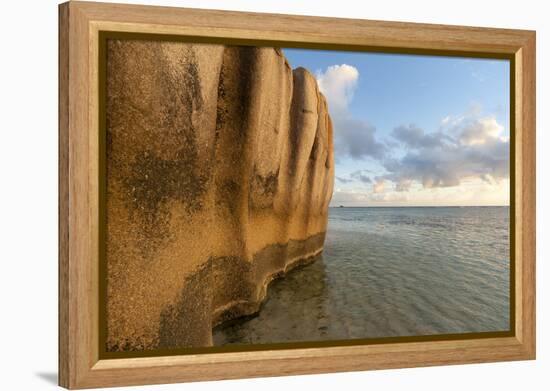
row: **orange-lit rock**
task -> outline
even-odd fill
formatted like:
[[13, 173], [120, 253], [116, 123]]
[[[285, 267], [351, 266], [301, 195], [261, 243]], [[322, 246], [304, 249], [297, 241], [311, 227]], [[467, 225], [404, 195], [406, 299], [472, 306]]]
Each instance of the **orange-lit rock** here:
[[279, 49], [161, 42], [113, 40], [107, 44], [107, 200], [106, 204], [107, 238], [107, 351], [114, 351], [209, 346], [212, 342], [212, 327], [226, 320], [256, 312], [265, 296], [268, 283], [298, 264], [312, 261], [322, 252], [334, 177], [332, 128], [325, 99], [319, 91], [314, 77], [304, 68], [292, 70]]

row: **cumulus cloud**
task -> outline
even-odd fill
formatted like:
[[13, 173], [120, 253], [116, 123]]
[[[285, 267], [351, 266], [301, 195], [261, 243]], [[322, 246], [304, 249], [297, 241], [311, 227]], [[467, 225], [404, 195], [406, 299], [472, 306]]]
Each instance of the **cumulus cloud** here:
[[466, 118], [453, 122], [453, 127], [444, 133], [440, 131], [436, 133], [427, 134], [421, 129], [411, 126], [395, 128], [391, 135], [406, 147], [407, 151], [403, 157], [386, 159], [383, 164], [388, 173], [384, 178], [394, 182], [396, 191], [407, 191], [414, 181], [421, 183], [424, 188], [448, 187], [460, 185], [465, 178], [478, 178], [489, 183], [494, 183], [509, 177], [509, 138], [502, 135], [504, 128], [492, 116], [483, 118]]
[[382, 178], [378, 178], [374, 184], [373, 187], [373, 193], [383, 193], [385, 189], [385, 180]]
[[357, 179], [358, 180], [363, 183], [368, 184], [372, 183], [370, 176], [366, 175], [371, 172], [368, 170], [359, 170], [350, 174], [351, 178]]
[[353, 95], [357, 86], [359, 75], [358, 71], [355, 67], [346, 64], [338, 65], [329, 66], [325, 72], [317, 71], [317, 81], [320, 89], [328, 100], [332, 110], [339, 112], [346, 111], [348, 106], [353, 98]]
[[411, 148], [434, 148], [442, 146], [444, 142], [449, 137], [441, 132], [426, 134], [423, 129], [419, 128], [412, 124], [407, 126], [401, 126], [394, 128], [391, 134], [396, 140], [405, 146]]
[[370, 186], [367, 194], [364, 187], [356, 192], [335, 192], [335, 202], [375, 202], [391, 196], [394, 202], [408, 194], [416, 191], [421, 187], [425, 189], [442, 189], [460, 186], [463, 181], [474, 178], [489, 186], [500, 186], [502, 181], [509, 177], [509, 137], [504, 135], [504, 127], [493, 117], [481, 115], [481, 107], [473, 105], [465, 114], [458, 116], [449, 115], [441, 120], [439, 129], [433, 133], [412, 124], [396, 126], [386, 139], [380, 139], [374, 125], [354, 116], [350, 110], [359, 81], [360, 74], [356, 68], [347, 64], [328, 66], [324, 71], [318, 71], [316, 76], [320, 90], [326, 97], [334, 127], [334, 142], [336, 159], [348, 157], [357, 160], [368, 158], [377, 160], [385, 171], [376, 175], [360, 170], [349, 175], [336, 177], [337, 181], [347, 187], [353, 182]]
[[412, 185], [413, 185], [413, 181], [412, 179], [402, 178], [395, 184], [395, 190], [399, 192], [402, 192], [409, 191]]
[[[498, 124], [495, 118], [488, 117], [490, 118], [482, 118], [475, 121], [471, 121], [465, 126], [459, 127], [460, 132], [459, 137], [461, 144], [466, 145], [473, 145], [486, 144], [487, 142], [491, 142], [498, 138], [504, 129], [502, 125]], [[505, 138], [501, 138], [501, 140], [505, 140]]]
[[348, 115], [336, 115], [332, 115], [335, 131], [335, 145], [336, 153], [341, 156], [349, 156], [355, 159], [362, 159], [366, 157], [370, 157], [376, 159], [383, 159], [388, 151], [388, 147], [376, 139], [376, 128], [365, 121], [355, 119]]
[[337, 157], [349, 156], [355, 159], [370, 157], [377, 159], [382, 159], [387, 151], [388, 147], [376, 139], [376, 128], [367, 122], [353, 117], [350, 112], [349, 107], [356, 89], [359, 77], [359, 72], [355, 67], [345, 64], [329, 66], [324, 72], [318, 70], [316, 77], [320, 90], [326, 97], [334, 127], [335, 143], [335, 148]]
[[347, 184], [352, 182], [355, 180], [339, 176], [336, 176], [336, 179], [340, 182], [344, 184]]

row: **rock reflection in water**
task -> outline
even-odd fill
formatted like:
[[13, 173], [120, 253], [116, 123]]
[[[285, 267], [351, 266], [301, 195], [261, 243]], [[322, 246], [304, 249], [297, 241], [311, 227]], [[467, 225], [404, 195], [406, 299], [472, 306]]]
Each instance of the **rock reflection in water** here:
[[328, 296], [327, 292], [325, 265], [321, 256], [316, 261], [311, 264], [297, 268], [291, 271], [283, 278], [279, 278], [270, 284], [267, 297], [260, 311], [255, 317], [238, 320], [229, 325], [224, 325], [215, 329], [213, 333], [214, 345], [272, 343], [295, 341], [306, 341], [326, 336], [330, 321], [327, 317]]
[[330, 212], [329, 225], [322, 258], [307, 266], [291, 271], [283, 278], [272, 282], [268, 289], [267, 300], [257, 317], [214, 329], [214, 345], [295, 342], [497, 331], [504, 331], [509, 329], [509, 216], [509, 207], [484, 207], [442, 208], [333, 208]]

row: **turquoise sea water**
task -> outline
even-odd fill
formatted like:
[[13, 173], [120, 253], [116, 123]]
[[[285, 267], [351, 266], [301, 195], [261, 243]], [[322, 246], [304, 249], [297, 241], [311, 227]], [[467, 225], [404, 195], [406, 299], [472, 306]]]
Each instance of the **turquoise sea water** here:
[[331, 208], [323, 258], [312, 264], [295, 270], [270, 285], [267, 299], [256, 317], [217, 328], [214, 332], [214, 345], [332, 340], [495, 331], [509, 330], [509, 207], [436, 207], [431, 208]]

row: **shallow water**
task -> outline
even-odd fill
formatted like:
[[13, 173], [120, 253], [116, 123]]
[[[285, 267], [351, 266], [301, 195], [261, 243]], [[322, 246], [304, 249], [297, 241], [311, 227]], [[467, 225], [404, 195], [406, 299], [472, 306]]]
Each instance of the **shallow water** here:
[[494, 331], [509, 330], [509, 207], [480, 207], [442, 208], [331, 208], [323, 257], [312, 264], [295, 270], [270, 285], [267, 298], [258, 316], [216, 329], [214, 335], [214, 345], [311, 341]]

